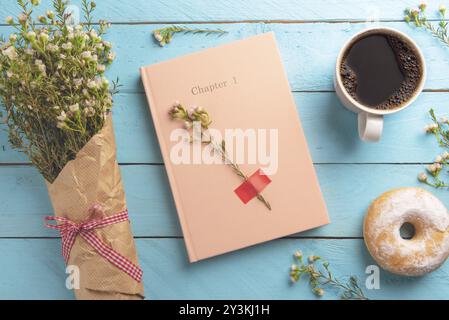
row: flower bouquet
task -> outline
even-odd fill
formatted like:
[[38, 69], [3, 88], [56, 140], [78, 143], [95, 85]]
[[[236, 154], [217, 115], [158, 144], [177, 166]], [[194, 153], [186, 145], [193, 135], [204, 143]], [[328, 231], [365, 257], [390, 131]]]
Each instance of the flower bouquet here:
[[67, 264], [79, 268], [79, 289], [75, 290], [77, 299], [143, 299], [142, 272], [138, 265], [136, 251], [127, 213], [125, 195], [116, 156], [116, 150], [111, 117], [112, 97], [117, 91], [117, 82], [110, 84], [104, 76], [104, 72], [114, 59], [110, 43], [101, 39], [109, 25], [102, 21], [94, 28], [91, 17], [96, 4], [87, 0], [81, 0], [86, 23], [73, 25], [64, 0], [53, 0], [54, 11], [48, 10], [45, 16], [39, 16], [36, 21], [32, 18], [33, 10], [40, 0], [16, 0], [22, 11], [17, 18], [7, 17], [7, 23], [16, 30], [6, 39], [0, 39], [0, 99], [5, 111], [2, 116], [9, 133], [9, 139], [12, 146], [27, 155], [31, 162], [45, 178], [55, 215], [46, 218], [48, 227], [59, 230], [62, 240], [63, 256]]

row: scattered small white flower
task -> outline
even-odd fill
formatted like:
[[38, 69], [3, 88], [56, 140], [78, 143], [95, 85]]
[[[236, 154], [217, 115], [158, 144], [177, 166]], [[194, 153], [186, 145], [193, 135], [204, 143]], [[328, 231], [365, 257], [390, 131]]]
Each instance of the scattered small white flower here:
[[449, 159], [449, 152], [445, 151], [445, 153], [444, 151], [442, 155], [443, 159]]
[[437, 163], [441, 163], [443, 160], [442, 156], [438, 155], [437, 157], [436, 155], [435, 162]]
[[418, 180], [422, 182], [426, 182], [428, 178], [426, 174], [423, 172], [421, 172], [418, 176]]
[[436, 167], [435, 164], [432, 164], [427, 166], [427, 170], [431, 173], [434, 173], [436, 171]]
[[14, 33], [9, 36], [9, 40], [12, 42], [15, 42], [17, 39], [17, 34]]
[[159, 42], [162, 42], [163, 38], [163, 37], [159, 32], [155, 32], [154, 35], [155, 39]]
[[107, 58], [109, 61], [113, 61], [115, 59], [116, 55], [115, 53], [109, 53]]
[[424, 128], [427, 133], [429, 133], [434, 132], [437, 128], [438, 130], [438, 124], [434, 123], [433, 123], [431, 124], [430, 124], [426, 126], [424, 127], [426, 128]]

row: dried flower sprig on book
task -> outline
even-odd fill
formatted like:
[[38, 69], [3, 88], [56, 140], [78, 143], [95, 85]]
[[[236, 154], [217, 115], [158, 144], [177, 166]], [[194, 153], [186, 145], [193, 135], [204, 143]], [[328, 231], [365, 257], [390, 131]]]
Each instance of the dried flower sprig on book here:
[[[427, 170], [428, 174], [421, 172], [418, 176], [419, 181], [433, 187], [438, 188], [449, 187], [449, 184], [442, 180], [440, 177], [441, 172], [449, 165], [449, 151], [444, 151], [441, 155], [437, 155], [433, 163], [427, 166]], [[438, 118], [435, 114], [433, 109], [429, 109], [429, 113], [432, 120], [432, 124], [426, 125], [424, 129], [426, 133], [434, 135], [440, 147], [444, 148], [449, 149], [449, 120], [446, 118]]]
[[[214, 137], [207, 131], [212, 123], [210, 115], [206, 110], [200, 107], [192, 108], [194, 109], [188, 111], [183, 105], [176, 101], [169, 112], [170, 119], [184, 122], [185, 129], [190, 130], [194, 127], [195, 123], [199, 123], [201, 130], [199, 139], [201, 139], [201, 143], [210, 145], [222, 158], [225, 164], [229, 165], [238, 176], [244, 181], [248, 181], [249, 177], [240, 169], [239, 165], [232, 160], [226, 150], [225, 140], [215, 141]], [[259, 201], [260, 201], [271, 211], [271, 204], [258, 192], [256, 196]], [[191, 134], [191, 143], [196, 139], [196, 134]]]
[[188, 33], [197, 34], [202, 33], [207, 35], [212, 34], [216, 34], [221, 35], [227, 33], [227, 31], [220, 29], [211, 29], [191, 28], [183, 26], [178, 26], [175, 25], [159, 29], [153, 31], [153, 35], [155, 39], [159, 44], [162, 47], [170, 43], [174, 35], [178, 33], [183, 33], [187, 34]]
[[423, 28], [427, 30], [435, 37], [439, 40], [446, 45], [449, 45], [448, 24], [446, 20], [446, 8], [441, 4], [438, 10], [438, 13], [440, 17], [440, 21], [436, 24], [429, 21], [426, 14], [426, 10], [427, 6], [425, 3], [421, 3], [416, 9], [405, 9], [405, 15], [404, 20], [408, 23], [413, 23], [415, 27], [419, 28]]
[[348, 281], [343, 281], [335, 277], [331, 271], [329, 262], [325, 261], [322, 262], [322, 268], [316, 267], [316, 262], [321, 261], [321, 257], [313, 255], [308, 257], [308, 263], [303, 262], [303, 253], [299, 250], [293, 254], [295, 263], [290, 267], [290, 279], [292, 283], [297, 283], [302, 277], [308, 277], [308, 281], [312, 289], [312, 292], [319, 297], [321, 297], [325, 294], [324, 287], [333, 287], [339, 290], [342, 290], [341, 298], [348, 300], [368, 300], [360, 286], [356, 277], [354, 276], [350, 276]]
[[[103, 75], [116, 56], [111, 50], [111, 44], [101, 38], [109, 25], [102, 21], [96, 29], [90, 24], [71, 26], [66, 23], [70, 16], [66, 11], [65, 1], [55, 0], [55, 12], [48, 10], [45, 16], [39, 16], [37, 21], [32, 20], [33, 5], [26, 0], [17, 0], [23, 11], [16, 19], [8, 16], [7, 21], [17, 31], [9, 35], [9, 41], [0, 41], [0, 96], [6, 110], [5, 119], [9, 129], [9, 139], [13, 147], [25, 153], [48, 181], [52, 182], [68, 161], [73, 159], [77, 153], [103, 126], [105, 118], [112, 106], [112, 94], [116, 92], [116, 83], [111, 87], [108, 80]], [[85, 16], [89, 17], [95, 7], [95, 3], [84, 0]]]

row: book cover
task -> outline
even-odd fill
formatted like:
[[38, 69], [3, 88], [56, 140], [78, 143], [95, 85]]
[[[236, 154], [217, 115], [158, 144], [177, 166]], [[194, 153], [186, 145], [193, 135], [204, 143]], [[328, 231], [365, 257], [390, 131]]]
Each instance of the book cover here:
[[[328, 215], [294, 102], [273, 33], [266, 33], [235, 42], [141, 68], [142, 79], [183, 233], [190, 261], [196, 261], [310, 229], [329, 223]], [[209, 146], [207, 141], [192, 144], [192, 129], [171, 118], [169, 113], [178, 102], [187, 108], [200, 107], [208, 112], [212, 121], [210, 125], [214, 142], [224, 141], [229, 160]], [[239, 176], [229, 163], [234, 163], [246, 176]], [[267, 202], [260, 201], [259, 195]]]

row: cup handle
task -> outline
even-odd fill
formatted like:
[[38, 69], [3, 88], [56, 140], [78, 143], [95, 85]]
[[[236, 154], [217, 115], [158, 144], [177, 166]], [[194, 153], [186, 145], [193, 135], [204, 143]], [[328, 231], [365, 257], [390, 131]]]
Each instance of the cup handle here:
[[358, 129], [360, 138], [364, 141], [371, 142], [377, 142], [380, 140], [383, 128], [383, 115], [377, 115], [369, 114], [361, 111], [358, 115]]

